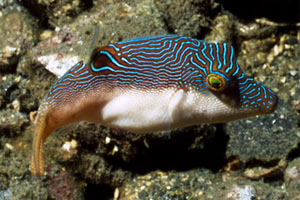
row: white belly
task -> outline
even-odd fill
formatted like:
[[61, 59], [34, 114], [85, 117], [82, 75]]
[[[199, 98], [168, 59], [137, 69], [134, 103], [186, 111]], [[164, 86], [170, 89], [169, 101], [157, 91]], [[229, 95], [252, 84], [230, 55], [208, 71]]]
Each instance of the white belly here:
[[136, 92], [132, 91], [128, 92], [117, 92], [118, 95], [116, 95], [102, 108], [101, 117], [103, 121], [101, 123], [106, 126], [117, 127], [136, 132], [143, 132], [161, 130], [167, 130], [176, 127], [173, 127], [175, 120], [173, 115], [178, 106], [185, 98], [186, 94], [181, 90], [170, 89], [160, 92], [159, 94], [154, 92]]
[[203, 123], [214, 123], [225, 122], [230, 120], [239, 119], [240, 111], [229, 105], [225, 104], [219, 99], [213, 95], [203, 95], [190, 91], [189, 92], [172, 88], [170, 89], [158, 92], [146, 92], [130, 90], [114, 92], [112, 96], [106, 104], [101, 108], [98, 122], [106, 126], [120, 128], [134, 132], [150, 132], [162, 130], [167, 130]]

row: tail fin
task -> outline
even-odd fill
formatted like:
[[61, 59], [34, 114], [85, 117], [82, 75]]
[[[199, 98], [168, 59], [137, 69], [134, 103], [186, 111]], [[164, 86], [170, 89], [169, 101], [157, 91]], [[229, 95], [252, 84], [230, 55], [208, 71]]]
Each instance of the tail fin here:
[[43, 151], [42, 147], [45, 140], [53, 130], [52, 128], [48, 126], [47, 119], [47, 115], [39, 115], [41, 116], [36, 116], [38, 117], [34, 133], [33, 144], [32, 149], [33, 147], [33, 152], [31, 162], [31, 170], [33, 175], [36, 176], [42, 176], [44, 172], [43, 155]]
[[[57, 110], [58, 108], [53, 109], [55, 106], [51, 103], [47, 102], [47, 96], [46, 96], [44, 100], [40, 106], [36, 120], [36, 125], [34, 133], [33, 144], [32, 149], [33, 147], [33, 152], [31, 160], [31, 171], [34, 176], [42, 176], [44, 172], [43, 156], [43, 152], [42, 150], [44, 142], [49, 135], [58, 128], [59, 128], [69, 123], [73, 122], [69, 116], [64, 116], [63, 113], [67, 113], [67, 112], [60, 113], [60, 115], [65, 117], [61, 117], [67, 120], [63, 121], [55, 119], [57, 118], [50, 113], [54, 110], [58, 111]], [[89, 54], [91, 54], [94, 46], [97, 45], [97, 41], [99, 33], [99, 28], [97, 25], [96, 28], [95, 33], [92, 40]], [[82, 67], [84, 63], [82, 62], [76, 65], [70, 69], [74, 70], [77, 66]], [[61, 78], [52, 89], [52, 93], [55, 87], [59, 87], [59, 81], [63, 81], [63, 78]], [[46, 94], [51, 96], [51, 88], [48, 94]], [[63, 86], [61, 90], [67, 90]], [[54, 99], [58, 97], [56, 96]]]

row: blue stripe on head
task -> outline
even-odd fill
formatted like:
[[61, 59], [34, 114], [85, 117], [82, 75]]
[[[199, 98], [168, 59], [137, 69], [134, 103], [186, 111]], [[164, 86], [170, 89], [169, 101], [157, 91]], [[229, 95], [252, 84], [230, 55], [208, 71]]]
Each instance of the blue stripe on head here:
[[231, 48], [230, 57], [230, 65], [225, 71], [227, 74], [233, 67], [233, 55], [234, 53], [232, 45], [231, 47], [230, 50]]
[[223, 50], [224, 48], [223, 53], [223, 60], [225, 67], [226, 65], [226, 60], [227, 48], [227, 44], [225, 43], [223, 43]]
[[215, 43], [216, 48], [216, 52], [218, 64], [217, 70], [218, 68], [219, 70], [223, 67], [222, 66], [219, 56], [219, 48], [218, 43]]

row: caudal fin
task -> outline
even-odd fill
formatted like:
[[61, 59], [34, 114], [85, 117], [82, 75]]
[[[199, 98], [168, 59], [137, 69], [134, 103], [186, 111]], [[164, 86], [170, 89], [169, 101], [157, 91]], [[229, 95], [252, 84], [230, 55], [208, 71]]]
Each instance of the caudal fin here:
[[34, 133], [33, 144], [32, 149], [31, 168], [32, 174], [35, 176], [42, 176], [44, 172], [43, 153], [43, 144], [45, 140], [48, 136], [53, 130], [48, 126], [47, 119], [47, 114], [46, 116], [42, 115], [44, 116], [36, 116], [38, 117]]

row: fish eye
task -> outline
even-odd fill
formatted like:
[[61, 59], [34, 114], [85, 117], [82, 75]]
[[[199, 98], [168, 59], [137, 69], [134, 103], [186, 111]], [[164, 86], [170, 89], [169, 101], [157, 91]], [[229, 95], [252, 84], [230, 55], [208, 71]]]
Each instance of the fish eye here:
[[206, 78], [206, 80], [210, 88], [215, 91], [220, 91], [224, 90], [227, 86], [227, 81], [224, 77], [220, 75], [215, 73], [213, 73], [209, 74]]

